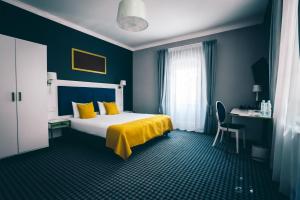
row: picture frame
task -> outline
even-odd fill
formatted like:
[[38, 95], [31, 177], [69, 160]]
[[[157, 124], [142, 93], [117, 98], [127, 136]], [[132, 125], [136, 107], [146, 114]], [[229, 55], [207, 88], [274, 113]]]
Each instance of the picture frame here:
[[106, 57], [93, 53], [74, 48], [72, 48], [72, 70], [74, 70], [86, 72], [96, 73], [105, 75], [107, 72], [106, 61]]

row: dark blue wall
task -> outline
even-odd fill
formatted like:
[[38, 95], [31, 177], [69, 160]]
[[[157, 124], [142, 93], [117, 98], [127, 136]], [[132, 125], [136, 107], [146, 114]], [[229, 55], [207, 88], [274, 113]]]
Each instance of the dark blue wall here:
[[[127, 82], [124, 93], [125, 109], [132, 109], [132, 52], [128, 50], [75, 30], [39, 16], [0, 1], [0, 34], [2, 34], [47, 45], [48, 49], [48, 71], [57, 72], [58, 79], [68, 80], [83, 81], [109, 83], [119, 83], [120, 80], [126, 80]], [[102, 55], [107, 57], [107, 75], [76, 71], [71, 70], [71, 48], [76, 48]]]

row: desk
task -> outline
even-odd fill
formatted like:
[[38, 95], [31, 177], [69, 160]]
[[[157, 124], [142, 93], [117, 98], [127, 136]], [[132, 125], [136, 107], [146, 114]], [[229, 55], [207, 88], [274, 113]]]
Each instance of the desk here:
[[244, 117], [251, 118], [264, 119], [269, 120], [273, 118], [271, 116], [267, 116], [263, 115], [262, 114], [259, 110], [244, 110], [237, 108], [233, 108], [230, 113], [231, 116]]
[[[265, 121], [262, 128], [263, 128], [263, 131], [260, 137], [260, 142], [261, 144], [265, 143], [268, 144], [268, 128], [267, 123], [272, 120], [272, 116], [261, 115], [263, 114], [258, 110], [244, 110], [237, 108], [233, 108], [230, 113], [231, 116], [234, 117], [254, 119], [263, 120]], [[270, 146], [268, 145], [262, 145], [256, 146], [258, 145], [252, 145], [252, 155], [253, 159], [261, 161], [263, 161], [267, 155], [268, 149], [266, 148], [264, 148]], [[250, 134], [252, 133], [247, 133]]]

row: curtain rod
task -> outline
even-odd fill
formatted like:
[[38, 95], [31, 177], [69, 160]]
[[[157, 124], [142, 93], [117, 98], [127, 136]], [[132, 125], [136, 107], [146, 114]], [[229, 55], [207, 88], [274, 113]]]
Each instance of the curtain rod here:
[[178, 46], [167, 48], [160, 49], [157, 51], [162, 50], [170, 50], [178, 48], [187, 47], [191, 47], [195, 45], [195, 46], [200, 44], [204, 42], [215, 41], [217, 41], [217, 39], [211, 39], [209, 40], [205, 40], [203, 41], [190, 44], [189, 44]]
[[170, 50], [174, 50], [183, 48], [187, 48], [198, 47], [203, 43], [201, 42], [199, 43], [194, 43], [180, 46], [169, 48], [167, 49]]

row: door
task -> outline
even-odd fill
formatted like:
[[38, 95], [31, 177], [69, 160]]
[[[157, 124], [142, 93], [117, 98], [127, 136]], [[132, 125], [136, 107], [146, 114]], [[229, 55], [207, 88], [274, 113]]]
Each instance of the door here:
[[7, 36], [0, 35], [0, 158], [2, 158], [13, 155], [18, 153], [17, 128], [17, 120], [15, 96], [16, 91], [15, 62], [15, 39]]
[[46, 46], [22, 40], [16, 39], [16, 61], [17, 83], [17, 92], [18, 128], [19, 153], [30, 151], [48, 146], [48, 130], [47, 107], [47, 50]]

